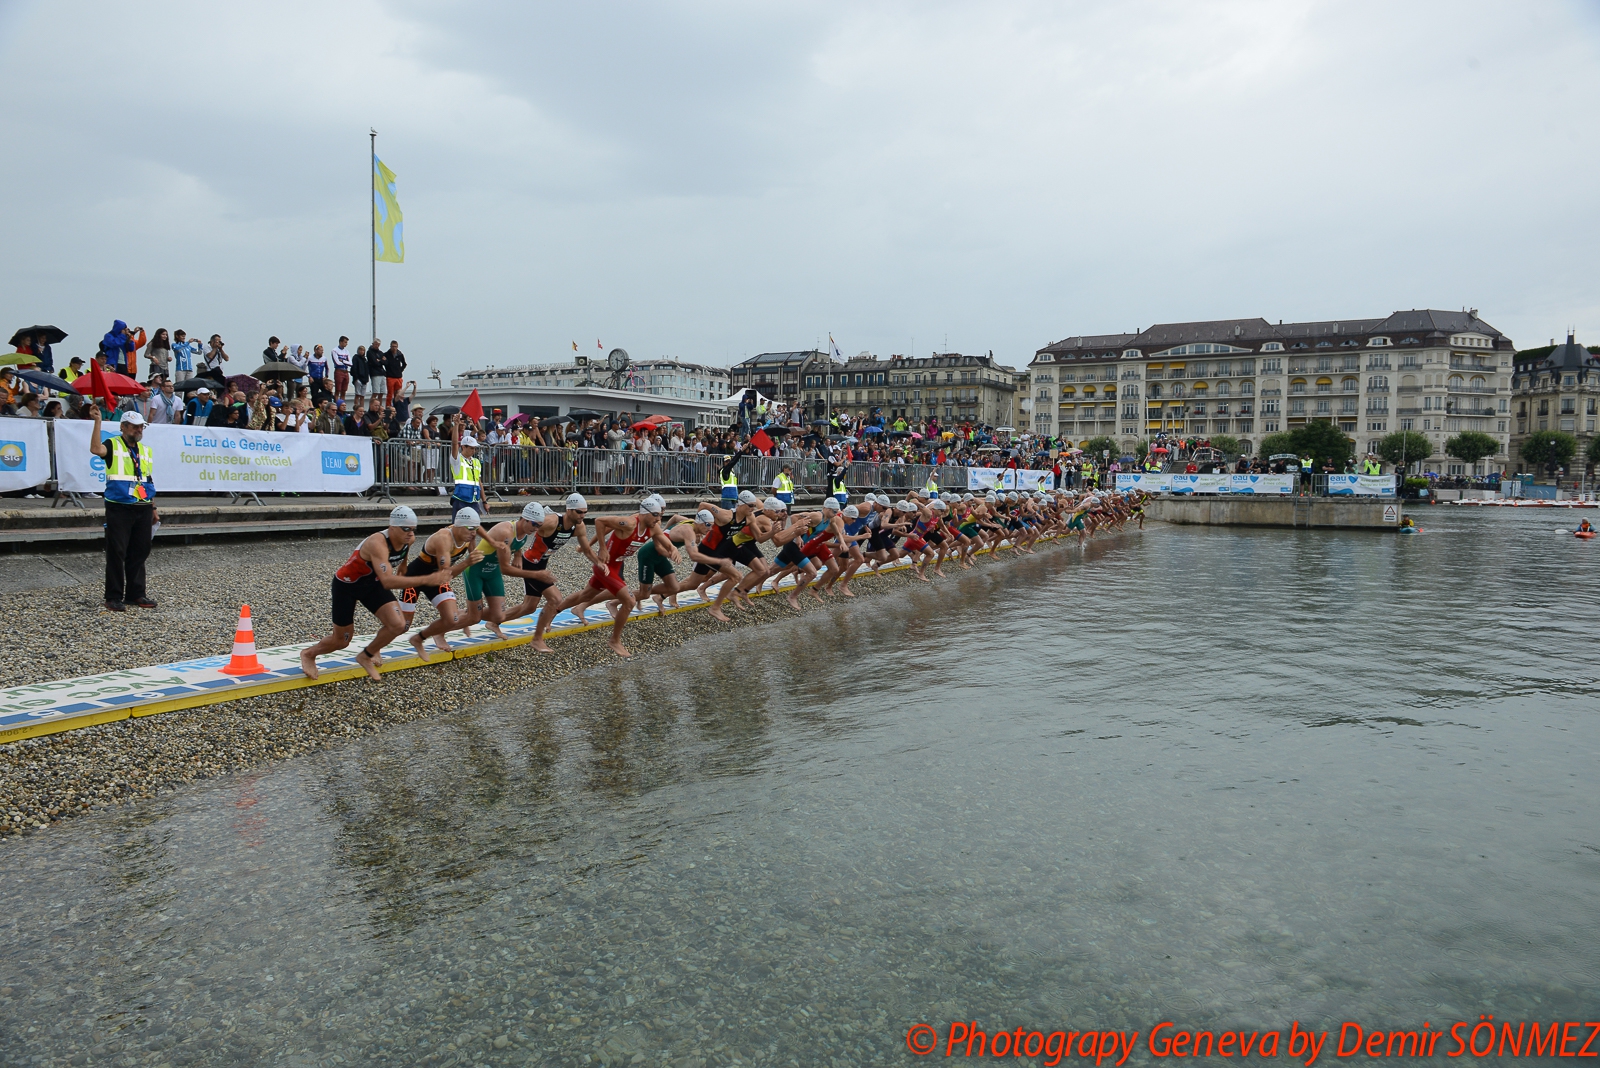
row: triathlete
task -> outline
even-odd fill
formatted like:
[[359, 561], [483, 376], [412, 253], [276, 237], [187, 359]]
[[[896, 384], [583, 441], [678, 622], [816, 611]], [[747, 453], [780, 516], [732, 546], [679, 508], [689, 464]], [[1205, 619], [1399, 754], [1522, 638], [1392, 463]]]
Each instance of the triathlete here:
[[824, 498], [821, 519], [807, 533], [807, 538], [800, 551], [815, 564], [820, 562], [825, 569], [819, 584], [821, 591], [831, 596], [833, 586], [842, 573], [843, 567], [838, 552], [844, 552], [848, 543], [845, 539], [842, 507], [836, 497]]
[[[541, 653], [552, 653], [545, 640], [545, 635], [564, 601], [554, 573], [550, 569], [550, 555], [575, 538], [579, 549], [595, 566], [600, 560], [589, 542], [585, 522], [587, 503], [580, 494], [572, 493], [564, 500], [564, 512], [557, 514], [541, 507], [534, 534], [523, 546], [519, 555], [500, 561], [506, 575], [523, 578], [525, 591], [524, 610], [517, 615], [532, 611], [542, 603], [530, 648]], [[523, 517], [531, 519], [533, 514], [525, 508]]]
[[383, 648], [407, 629], [407, 621], [391, 591], [422, 585], [436, 585], [450, 580], [447, 571], [415, 575], [406, 574], [406, 561], [415, 537], [417, 515], [409, 506], [399, 506], [392, 510], [387, 528], [365, 538], [337, 571], [332, 582], [332, 630], [330, 635], [300, 653], [301, 670], [311, 679], [318, 678], [317, 657], [347, 648], [353, 638], [355, 605], [362, 604], [376, 617], [381, 627], [371, 643], [356, 654], [355, 660], [373, 681], [380, 680], [379, 665]]
[[[484, 556], [474, 548], [476, 540], [484, 534], [479, 522], [479, 515], [475, 508], [463, 507], [456, 510], [451, 524], [429, 536], [417, 557], [408, 567], [408, 573], [413, 575], [447, 571], [451, 579], [480, 562]], [[421, 598], [428, 598], [438, 613], [438, 618], [426, 628], [410, 637], [409, 641], [422, 661], [427, 662], [430, 656], [424, 646], [427, 639], [432, 637], [439, 651], [448, 652], [452, 649], [443, 635], [462, 626], [455, 593], [448, 580], [442, 583], [412, 586], [402, 594], [401, 605], [409, 623]]]
[[505, 606], [505, 567], [512, 566], [526, 543], [546, 518], [546, 511], [540, 503], [529, 502], [515, 521], [505, 521], [491, 527], [475, 548], [484, 558], [465, 571], [466, 612], [463, 618], [463, 632], [470, 637], [470, 626], [482, 619], [496, 636], [503, 639], [505, 635], [498, 624], [531, 613], [539, 607], [539, 597], [530, 593], [509, 613]]
[[[659, 613], [679, 607], [678, 595], [687, 585], [679, 581], [675, 568], [675, 562], [662, 556], [652, 542], [639, 549], [640, 586], [650, 582], [649, 594]], [[694, 518], [675, 516], [665, 524], [668, 539], [674, 544], [682, 547], [684, 558], [697, 565], [704, 564], [710, 569], [718, 568], [724, 562], [701, 551], [701, 540], [717, 529], [711, 511], [701, 509]], [[647, 558], [651, 561], [648, 576], [646, 566]]]
[[[568, 597], [560, 607], [566, 609], [608, 598], [607, 607], [613, 617], [613, 628], [607, 645], [618, 656], [628, 658], [632, 655], [621, 642], [621, 634], [631, 613], [638, 603], [638, 598], [629, 588], [623, 573], [627, 558], [633, 556], [642, 544], [653, 540], [661, 554], [671, 560], [679, 556], [676, 548], [661, 529], [660, 521], [664, 502], [657, 494], [640, 501], [638, 514], [628, 517], [600, 516], [595, 521], [596, 539], [602, 542], [600, 558], [585, 589]], [[638, 596], [647, 596], [648, 588], [641, 590]]]
[[749, 591], [759, 588], [773, 570], [760, 551], [760, 543], [771, 539], [777, 524], [787, 511], [787, 506], [776, 497], [770, 497], [764, 502], [757, 502], [752, 493], [749, 501], [744, 501], [741, 493], [741, 502], [748, 510], [741, 529], [730, 530], [731, 558], [734, 563], [746, 567], [748, 572], [738, 583], [724, 586], [719, 592], [718, 603], [722, 602], [730, 593], [738, 598], [742, 606], [748, 609], [750, 605]]
[[820, 597], [812, 586], [816, 576], [815, 566], [802, 550], [806, 538], [813, 526], [823, 518], [823, 512], [805, 512], [791, 515], [786, 523], [775, 527], [771, 539], [779, 550], [773, 562], [778, 567], [770, 576], [774, 592], [779, 592], [785, 576], [794, 576], [791, 588], [785, 592], [786, 601], [794, 610], [799, 610], [798, 593], [804, 590], [820, 601]]

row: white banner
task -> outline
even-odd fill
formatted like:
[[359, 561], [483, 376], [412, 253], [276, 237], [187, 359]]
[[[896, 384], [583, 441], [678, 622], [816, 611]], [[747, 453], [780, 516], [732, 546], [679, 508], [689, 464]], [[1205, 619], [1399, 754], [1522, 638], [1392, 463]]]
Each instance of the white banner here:
[[49, 434], [47, 425], [41, 418], [0, 418], [0, 491], [11, 491], [32, 488], [50, 480]]
[[1328, 495], [1341, 495], [1394, 497], [1396, 492], [1394, 475], [1378, 476], [1347, 474], [1329, 474], [1328, 479]]
[[[357, 436], [298, 434], [197, 427], [151, 425], [146, 428], [144, 439], [154, 453], [154, 477], [157, 493], [273, 492], [361, 493], [374, 483], [371, 439]], [[105, 462], [89, 453], [90, 420], [58, 420], [56, 424], [56, 463], [61, 489], [78, 492], [104, 492]], [[102, 439], [118, 433], [115, 424], [102, 425]]]
[[1123, 473], [1118, 472], [1115, 477], [1115, 487], [1118, 492], [1126, 492], [1137, 489], [1150, 493], [1169, 492], [1171, 487], [1168, 474], [1157, 472], [1145, 472]]
[[1042, 490], [1048, 492], [1054, 490], [1054, 475], [1052, 471], [1025, 470], [1016, 470], [1016, 489], [1030, 492]]
[[1136, 488], [1151, 493], [1200, 494], [1226, 493], [1230, 494], [1285, 495], [1294, 493], [1296, 476], [1288, 474], [1220, 474], [1142, 473], [1121, 474], [1116, 475], [1116, 489], [1122, 493]]
[[977, 492], [993, 490], [1008, 490], [1014, 488], [1014, 479], [1009, 477], [1011, 473], [1009, 469], [971, 467], [967, 468], [967, 492]]
[[1230, 476], [1231, 480], [1229, 492], [1237, 494], [1278, 495], [1289, 495], [1294, 492], [1296, 476], [1289, 474], [1234, 474]]

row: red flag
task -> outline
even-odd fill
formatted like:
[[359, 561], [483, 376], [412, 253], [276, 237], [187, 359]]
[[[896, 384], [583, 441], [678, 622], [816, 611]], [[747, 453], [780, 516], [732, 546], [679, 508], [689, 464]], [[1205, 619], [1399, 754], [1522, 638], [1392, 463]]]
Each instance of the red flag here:
[[597, 337], [597, 347], [600, 351], [604, 351], [603, 346]]
[[484, 411], [478, 392], [475, 387], [461, 407], [461, 413], [477, 421], [483, 419]]
[[115, 407], [115, 402], [98, 357], [90, 360], [91, 388], [90, 392], [92, 396], [102, 398], [105, 402], [108, 408]]
[[759, 429], [750, 437], [750, 442], [765, 454], [770, 455], [774, 445], [773, 440], [766, 434], [764, 430]]

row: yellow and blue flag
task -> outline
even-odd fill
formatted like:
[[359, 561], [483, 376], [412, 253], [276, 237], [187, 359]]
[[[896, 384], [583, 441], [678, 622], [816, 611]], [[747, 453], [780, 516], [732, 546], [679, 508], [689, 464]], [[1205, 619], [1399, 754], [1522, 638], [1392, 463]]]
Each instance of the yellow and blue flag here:
[[396, 198], [396, 175], [374, 154], [373, 161], [374, 260], [389, 262], [404, 262], [403, 217]]

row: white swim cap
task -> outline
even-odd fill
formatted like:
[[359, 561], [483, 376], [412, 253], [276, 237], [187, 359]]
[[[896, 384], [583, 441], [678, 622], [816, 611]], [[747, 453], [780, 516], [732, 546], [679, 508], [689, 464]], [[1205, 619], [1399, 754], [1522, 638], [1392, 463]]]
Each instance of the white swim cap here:
[[824, 498], [823, 505], [823, 511], [838, 511], [841, 507], [836, 497], [830, 497]]
[[876, 494], [876, 503], [881, 506], [886, 508], [892, 506], [892, 501], [888, 494], [882, 493]]
[[760, 499], [751, 491], [747, 489], [739, 492], [738, 499], [741, 503], [754, 505], [760, 503]]
[[542, 524], [546, 517], [547, 513], [543, 505], [537, 502], [529, 502], [522, 511], [521, 517], [531, 523], [536, 524]]
[[999, 498], [994, 492], [990, 492], [985, 496], [985, 500], [989, 503], [998, 503]]
[[949, 506], [944, 500], [932, 500], [930, 507], [935, 510], [942, 511], [947, 511]]
[[851, 505], [844, 508], [842, 513], [846, 518], [854, 520], [859, 518], [859, 510], [855, 505]]
[[664, 512], [666, 505], [666, 501], [663, 495], [658, 492], [653, 492], [644, 499], [657, 502]]
[[775, 497], [768, 497], [763, 503], [764, 510], [771, 511], [783, 511], [787, 509], [787, 505], [781, 500]]
[[711, 511], [703, 509], [696, 513], [696, 521], [706, 526], [711, 526], [715, 525], [715, 517]]
[[452, 522], [454, 526], [472, 529], [479, 525], [480, 521], [479, 513], [474, 509], [469, 507], [458, 510]]
[[584, 498], [579, 494], [575, 492], [565, 497], [564, 506], [567, 510], [587, 510], [587, 504]]
[[639, 502], [639, 513], [644, 514], [660, 515], [663, 510], [663, 503], [652, 495]]
[[413, 509], [408, 506], [401, 505], [392, 510], [389, 517], [389, 525], [395, 527], [416, 527], [418, 523], [417, 515]]

